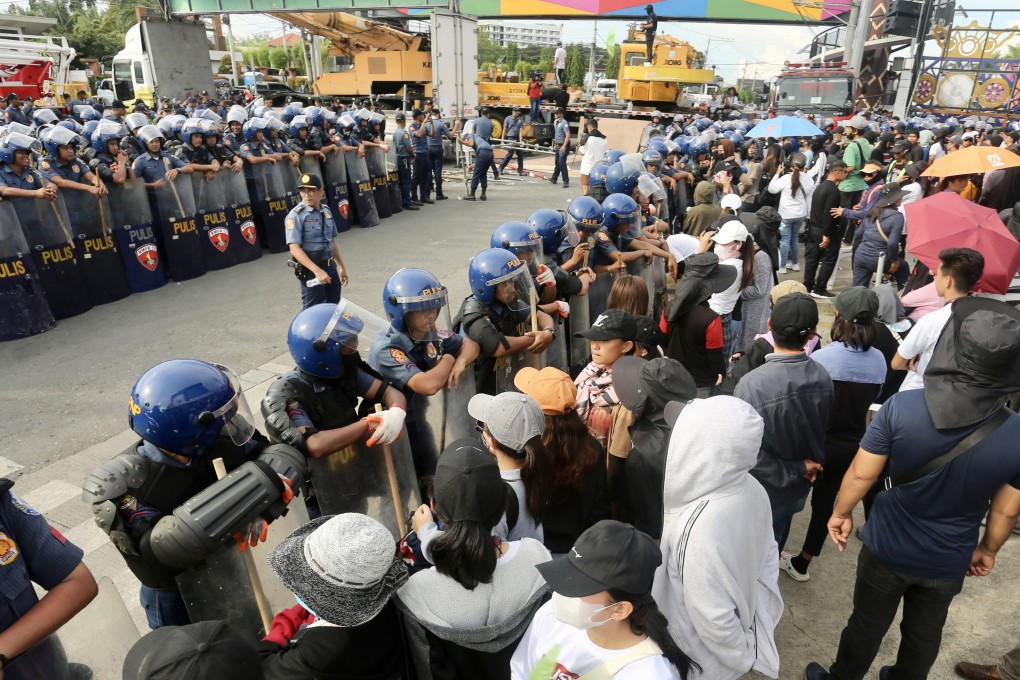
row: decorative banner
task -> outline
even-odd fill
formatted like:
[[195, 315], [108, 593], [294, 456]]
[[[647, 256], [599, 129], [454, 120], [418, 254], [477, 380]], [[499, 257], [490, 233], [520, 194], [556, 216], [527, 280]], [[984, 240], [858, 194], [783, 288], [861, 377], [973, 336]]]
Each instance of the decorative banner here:
[[[651, 0], [657, 16], [670, 19], [697, 18], [724, 19], [751, 22], [757, 21], [802, 23], [806, 21], [815, 23], [834, 22], [836, 17], [849, 11], [850, 3], [846, 0], [824, 0], [819, 6], [807, 7], [792, 0]], [[645, 16], [645, 7], [650, 0], [461, 0], [460, 7], [462, 12], [477, 15], [481, 17], [524, 16], [537, 19], [594, 16], [604, 19], [615, 18], [639, 18]]]

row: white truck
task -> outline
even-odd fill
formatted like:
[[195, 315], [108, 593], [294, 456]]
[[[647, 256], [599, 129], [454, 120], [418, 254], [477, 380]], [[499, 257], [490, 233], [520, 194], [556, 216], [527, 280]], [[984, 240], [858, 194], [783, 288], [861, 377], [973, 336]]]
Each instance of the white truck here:
[[165, 21], [148, 18], [128, 29], [125, 39], [125, 47], [113, 59], [113, 88], [116, 98], [128, 104], [139, 98], [150, 106], [154, 106], [158, 100], [185, 96], [189, 93], [214, 92], [213, 76], [210, 67], [209, 44], [204, 23], [185, 21]]

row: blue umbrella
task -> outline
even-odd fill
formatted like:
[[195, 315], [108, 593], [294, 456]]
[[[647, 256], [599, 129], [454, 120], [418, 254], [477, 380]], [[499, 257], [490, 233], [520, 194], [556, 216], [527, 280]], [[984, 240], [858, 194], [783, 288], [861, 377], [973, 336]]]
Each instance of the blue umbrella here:
[[774, 138], [787, 137], [808, 137], [825, 134], [822, 130], [806, 119], [793, 116], [779, 116], [774, 118], [763, 120], [746, 133], [744, 137], [763, 138], [770, 137]]

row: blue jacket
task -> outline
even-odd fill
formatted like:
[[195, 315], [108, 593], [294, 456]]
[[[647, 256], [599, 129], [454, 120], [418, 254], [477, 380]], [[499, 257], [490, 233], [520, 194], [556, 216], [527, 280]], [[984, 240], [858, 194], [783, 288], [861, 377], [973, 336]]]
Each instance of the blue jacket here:
[[866, 217], [860, 224], [855, 232], [855, 240], [860, 241], [856, 255], [876, 260], [885, 251], [887, 263], [891, 263], [898, 258], [900, 241], [905, 223], [903, 214], [894, 208], [888, 207], [883, 210], [877, 224], [871, 217]]

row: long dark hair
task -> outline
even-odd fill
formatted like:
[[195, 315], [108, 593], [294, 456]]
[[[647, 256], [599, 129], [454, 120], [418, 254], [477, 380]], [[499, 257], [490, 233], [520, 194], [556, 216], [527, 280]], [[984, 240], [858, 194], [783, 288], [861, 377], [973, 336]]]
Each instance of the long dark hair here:
[[591, 437], [586, 426], [574, 410], [561, 415], [546, 415], [543, 444], [549, 456], [550, 469], [552, 476], [549, 491], [549, 500], [554, 503], [561, 503], [582, 492], [587, 472], [594, 465], [599, 463], [600, 451]]
[[549, 480], [548, 465], [549, 455], [543, 445], [541, 436], [536, 436], [526, 442], [523, 451], [515, 451], [498, 442], [490, 431], [489, 435], [494, 445], [503, 455], [516, 460], [524, 459], [524, 464], [521, 470], [521, 479], [525, 487], [526, 505], [528, 511], [534, 519], [536, 524], [540, 523], [545, 512], [549, 496]]
[[776, 143], [772, 143], [767, 146], [763, 163], [763, 172], [766, 176], [771, 177], [775, 175], [779, 168], [782, 162], [782, 149], [780, 145]]
[[480, 583], [490, 583], [496, 567], [498, 557], [495, 548], [492, 533], [493, 523], [474, 521], [459, 521], [446, 524], [445, 530], [431, 542], [432, 561], [438, 572], [455, 580], [467, 590], [472, 590]]
[[673, 639], [668, 629], [668, 622], [650, 593], [636, 595], [617, 590], [609, 589], [608, 593], [614, 602], [629, 602], [634, 608], [628, 619], [631, 631], [636, 635], [646, 635], [659, 646], [667, 660], [672, 663], [679, 673], [682, 680], [688, 680], [693, 671], [702, 671], [700, 666], [685, 654]]
[[873, 320], [866, 323], [856, 323], [842, 316], [837, 316], [834, 320], [830, 332], [830, 339], [835, 342], [841, 342], [850, 347], [862, 351], [867, 351], [874, 344], [876, 332]]
[[753, 282], [754, 276], [754, 238], [749, 235], [742, 244], [740, 250], [740, 254], [742, 261], [742, 266], [743, 272], [739, 290], [742, 291], [748, 287]]

